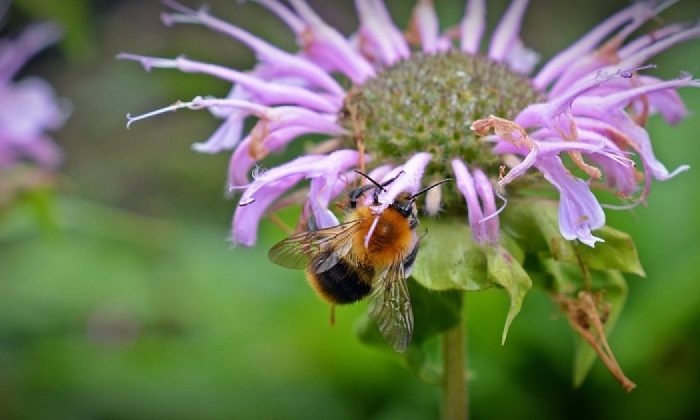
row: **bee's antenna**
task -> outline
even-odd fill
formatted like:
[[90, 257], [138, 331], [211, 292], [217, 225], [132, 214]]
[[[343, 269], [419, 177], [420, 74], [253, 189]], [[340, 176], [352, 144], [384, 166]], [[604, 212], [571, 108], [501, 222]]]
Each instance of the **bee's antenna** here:
[[446, 178], [434, 184], [429, 186], [418, 192], [410, 197], [411, 200], [413, 200], [417, 197], [425, 193], [431, 189], [451, 180], [452, 182], [452, 178]]
[[369, 175], [358, 170], [354, 170], [354, 172], [362, 176], [368, 180], [378, 188], [382, 189], [380, 190], [385, 190], [383, 186], [369, 176]]
[[354, 170], [354, 172], [362, 176], [368, 180], [375, 185], [375, 186], [383, 191], [386, 191], [385, 187], [390, 184], [397, 179], [400, 175], [404, 174], [404, 171], [402, 170], [395, 176], [392, 178], [380, 184], [368, 175], [358, 170]]

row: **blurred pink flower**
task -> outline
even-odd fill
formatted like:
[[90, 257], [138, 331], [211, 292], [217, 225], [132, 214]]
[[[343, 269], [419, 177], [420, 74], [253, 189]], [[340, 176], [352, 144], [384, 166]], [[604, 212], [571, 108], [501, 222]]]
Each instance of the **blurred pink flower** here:
[[29, 76], [17, 81], [16, 76], [26, 62], [43, 49], [57, 41], [61, 35], [61, 31], [56, 25], [48, 23], [39, 23], [31, 26], [15, 39], [0, 39], [0, 168], [10, 167], [24, 160], [30, 160], [45, 168], [54, 169], [61, 161], [61, 151], [45, 132], [58, 129], [63, 125], [69, 113], [67, 104], [57, 99], [54, 90], [45, 80], [35, 77]]

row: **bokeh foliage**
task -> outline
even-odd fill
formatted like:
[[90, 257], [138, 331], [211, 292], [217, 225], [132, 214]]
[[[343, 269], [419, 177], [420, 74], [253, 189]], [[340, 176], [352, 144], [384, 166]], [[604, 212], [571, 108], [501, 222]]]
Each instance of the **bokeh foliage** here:
[[[301, 274], [268, 264], [265, 250], [285, 235], [266, 223], [255, 249], [232, 249], [226, 241], [233, 204], [222, 197], [226, 156], [200, 156], [188, 148], [212, 132], [218, 122], [204, 112], [181, 112], [124, 129], [126, 112], [139, 112], [200, 94], [225, 95], [227, 85], [202, 76], [184, 75], [164, 70], [146, 74], [134, 64], [113, 61], [119, 50], [172, 57], [179, 54], [241, 68], [250, 67], [251, 53], [223, 36], [195, 27], [164, 28], [157, 19], [162, 8], [157, 1], [62, 1], [55, 14], [39, 0], [19, 0], [10, 18], [11, 28], [50, 14], [69, 25], [63, 54], [51, 50], [32, 62], [25, 72], [48, 78], [61, 95], [74, 101], [74, 115], [57, 137], [68, 156], [50, 217], [32, 211], [45, 196], [24, 196], [23, 202], [0, 217], [0, 418], [307, 418], [313, 414], [332, 413], [334, 418], [433, 418], [437, 410], [437, 390], [401, 367], [394, 357], [361, 344], [353, 333], [364, 304], [339, 310], [336, 327], [328, 327], [328, 310], [304, 283]], [[467, 294], [463, 305], [469, 328], [471, 409], [475, 418], [688, 418], [700, 412], [697, 394], [700, 389], [700, 275], [700, 197], [697, 193], [700, 159], [695, 140], [700, 129], [700, 119], [692, 116], [673, 128], [654, 117], [649, 126], [658, 156], [671, 167], [687, 162], [694, 169], [667, 183], [654, 183], [648, 206], [625, 212], [608, 211], [610, 226], [632, 234], [647, 276], [625, 275], [630, 288], [627, 302], [610, 339], [618, 359], [639, 389], [625, 395], [598, 361], [581, 389], [572, 388], [571, 368], [576, 340], [550, 297], [535, 289], [529, 293], [503, 347], [499, 343], [509, 299], [498, 289]], [[524, 40], [547, 57], [625, 3], [599, 0], [573, 9], [569, 2], [533, 1], [525, 25]], [[208, 1], [214, 12], [289, 49], [294, 43], [278, 22], [254, 5], [238, 5], [224, 0]], [[678, 47], [655, 60], [658, 75], [674, 78], [682, 69], [700, 75], [700, 41]], [[329, 21], [349, 34], [355, 24], [351, 1], [314, 1]], [[697, 3], [687, 0], [663, 14], [667, 21], [698, 20]], [[438, 2], [444, 26], [456, 23], [462, 11], [462, 0]], [[388, 1], [398, 23], [407, 22], [411, 1]], [[700, 113], [700, 91], [681, 91], [691, 112]], [[489, 2], [491, 26], [505, 5], [505, 1]]]

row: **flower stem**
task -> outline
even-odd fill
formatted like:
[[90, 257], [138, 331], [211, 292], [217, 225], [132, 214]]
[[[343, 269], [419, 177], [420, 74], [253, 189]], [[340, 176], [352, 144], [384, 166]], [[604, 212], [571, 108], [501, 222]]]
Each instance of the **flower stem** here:
[[444, 420], [466, 420], [468, 416], [467, 381], [465, 380], [466, 362], [466, 347], [465, 326], [462, 321], [452, 328], [446, 331], [443, 335], [443, 349], [444, 367], [443, 390], [443, 403], [442, 412]]

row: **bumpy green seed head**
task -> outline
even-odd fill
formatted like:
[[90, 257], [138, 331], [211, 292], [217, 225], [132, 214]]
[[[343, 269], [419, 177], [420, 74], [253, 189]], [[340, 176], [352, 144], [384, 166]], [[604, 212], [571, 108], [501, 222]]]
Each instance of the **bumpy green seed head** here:
[[[342, 125], [353, 134], [346, 141], [353, 144], [362, 143], [375, 162], [399, 164], [416, 152], [429, 152], [434, 156], [426, 172], [429, 178], [440, 179], [450, 175], [449, 163], [451, 159], [458, 158], [496, 177], [500, 163], [499, 158], [491, 152], [491, 146], [469, 129], [472, 121], [494, 115], [512, 120], [525, 106], [542, 100], [541, 94], [532, 87], [528, 79], [515, 73], [506, 66], [483, 57], [466, 55], [459, 51], [428, 55], [417, 53], [385, 70], [362, 85], [353, 87], [347, 97], [341, 115]], [[459, 197], [446, 190], [444, 208], [464, 208], [463, 204], [450, 206], [450, 197]]]

